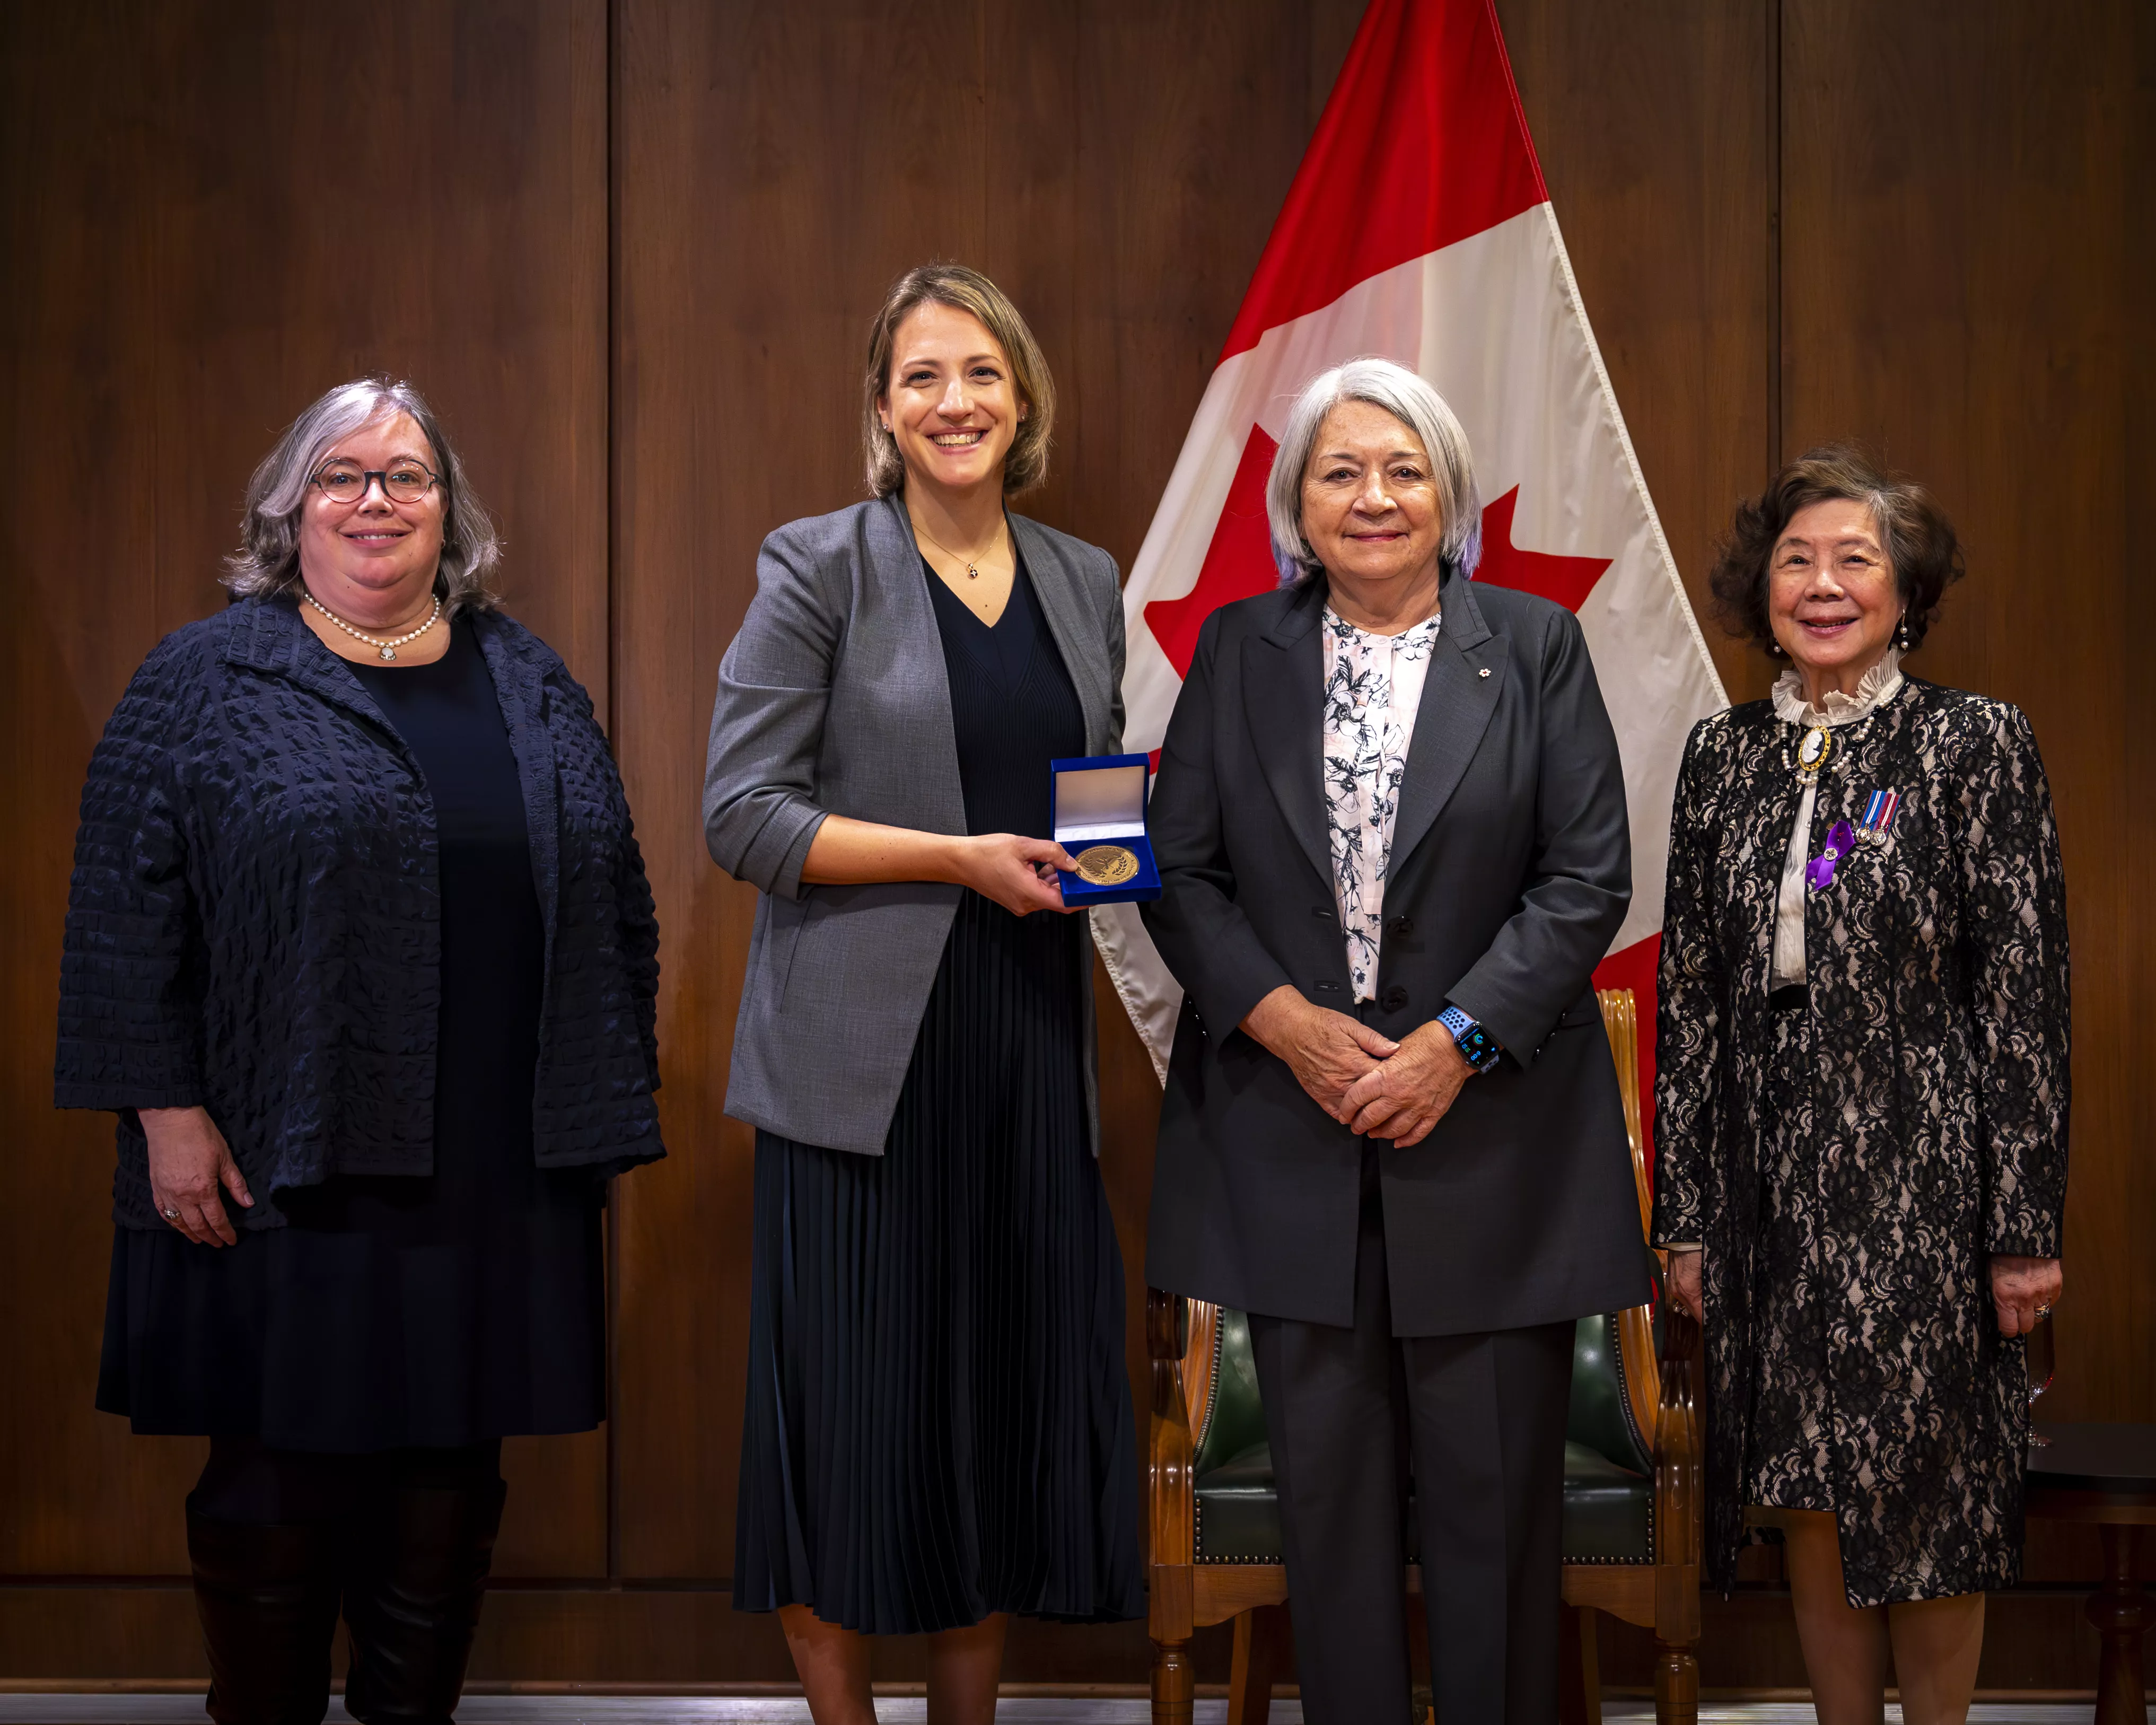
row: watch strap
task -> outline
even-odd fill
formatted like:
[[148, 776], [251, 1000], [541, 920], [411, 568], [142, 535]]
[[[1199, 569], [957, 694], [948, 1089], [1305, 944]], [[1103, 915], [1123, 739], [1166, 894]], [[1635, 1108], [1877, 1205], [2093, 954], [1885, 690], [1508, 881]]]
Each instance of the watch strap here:
[[1473, 1070], [1480, 1074], [1493, 1068], [1502, 1058], [1502, 1048], [1481, 1025], [1456, 1005], [1448, 1004], [1438, 1016], [1438, 1021], [1452, 1036], [1457, 1047]]

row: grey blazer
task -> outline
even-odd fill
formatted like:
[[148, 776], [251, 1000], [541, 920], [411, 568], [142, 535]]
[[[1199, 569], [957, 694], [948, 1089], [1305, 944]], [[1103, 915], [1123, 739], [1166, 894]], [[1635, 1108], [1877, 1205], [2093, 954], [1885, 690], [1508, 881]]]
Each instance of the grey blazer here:
[[[880, 1154], [963, 888], [935, 882], [804, 886], [801, 872], [815, 834], [827, 814], [955, 835], [967, 830], [945, 662], [921, 559], [901, 502], [896, 495], [790, 523], [768, 536], [758, 556], [757, 593], [720, 669], [702, 804], [708, 849], [721, 870], [760, 890], [737, 1020], [725, 1110], [731, 1117], [798, 1141], [866, 1154]], [[1014, 514], [1011, 530], [1082, 707], [1089, 753], [1116, 752], [1121, 742], [1124, 632], [1116, 564], [1099, 548]], [[1090, 975], [1084, 983], [1089, 1125], [1098, 1151]]]

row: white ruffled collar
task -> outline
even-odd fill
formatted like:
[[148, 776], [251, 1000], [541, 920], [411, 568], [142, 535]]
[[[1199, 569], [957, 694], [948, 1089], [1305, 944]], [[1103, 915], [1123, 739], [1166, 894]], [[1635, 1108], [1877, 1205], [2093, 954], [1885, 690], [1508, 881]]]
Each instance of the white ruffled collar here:
[[1784, 670], [1771, 690], [1771, 698], [1779, 719], [1809, 727], [1841, 726], [1864, 718], [1897, 693], [1905, 680], [1899, 669], [1900, 652], [1891, 643], [1883, 656], [1865, 673], [1854, 696], [1837, 691], [1827, 691], [1823, 708], [1812, 708], [1803, 697], [1801, 675], [1794, 666]]

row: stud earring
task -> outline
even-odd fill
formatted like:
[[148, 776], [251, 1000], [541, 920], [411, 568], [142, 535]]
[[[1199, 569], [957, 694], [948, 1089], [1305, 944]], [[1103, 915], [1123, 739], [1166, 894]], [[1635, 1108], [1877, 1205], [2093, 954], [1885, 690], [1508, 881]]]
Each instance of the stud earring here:
[[1766, 644], [1766, 649], [1769, 655], [1776, 657], [1783, 656], [1784, 650], [1778, 640], [1770, 638]]

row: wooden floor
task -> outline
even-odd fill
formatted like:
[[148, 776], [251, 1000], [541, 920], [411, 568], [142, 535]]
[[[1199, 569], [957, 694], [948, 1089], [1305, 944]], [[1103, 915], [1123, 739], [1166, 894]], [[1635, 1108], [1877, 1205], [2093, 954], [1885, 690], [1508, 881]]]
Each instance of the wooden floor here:
[[[809, 1725], [806, 1705], [796, 1698], [719, 1697], [494, 1696], [469, 1696], [458, 1710], [459, 1725]], [[0, 1694], [0, 1725], [196, 1725], [204, 1718], [200, 1696], [185, 1694]], [[1003, 1725], [1145, 1725], [1149, 1712], [1142, 1698], [1005, 1698], [998, 1712]], [[1969, 1714], [1970, 1725], [2082, 1725], [2092, 1718], [2092, 1703], [1979, 1703]], [[1703, 1703], [1698, 1717], [1705, 1725], [1814, 1725], [1814, 1711], [1802, 1702]], [[925, 1702], [918, 1697], [884, 1697], [878, 1700], [879, 1717], [888, 1725], [908, 1725], [926, 1718]], [[1652, 1720], [1653, 1707], [1647, 1701], [1613, 1698], [1604, 1702], [1604, 1718], [1612, 1725]], [[1301, 1725], [1301, 1703], [1282, 1698], [1271, 1708], [1274, 1725]], [[1217, 1725], [1225, 1713], [1224, 1700], [1199, 1700], [1197, 1725]], [[333, 1703], [324, 1725], [352, 1725], [340, 1702]], [[1888, 1707], [1888, 1725], [1901, 1725], [1899, 1707]]]

